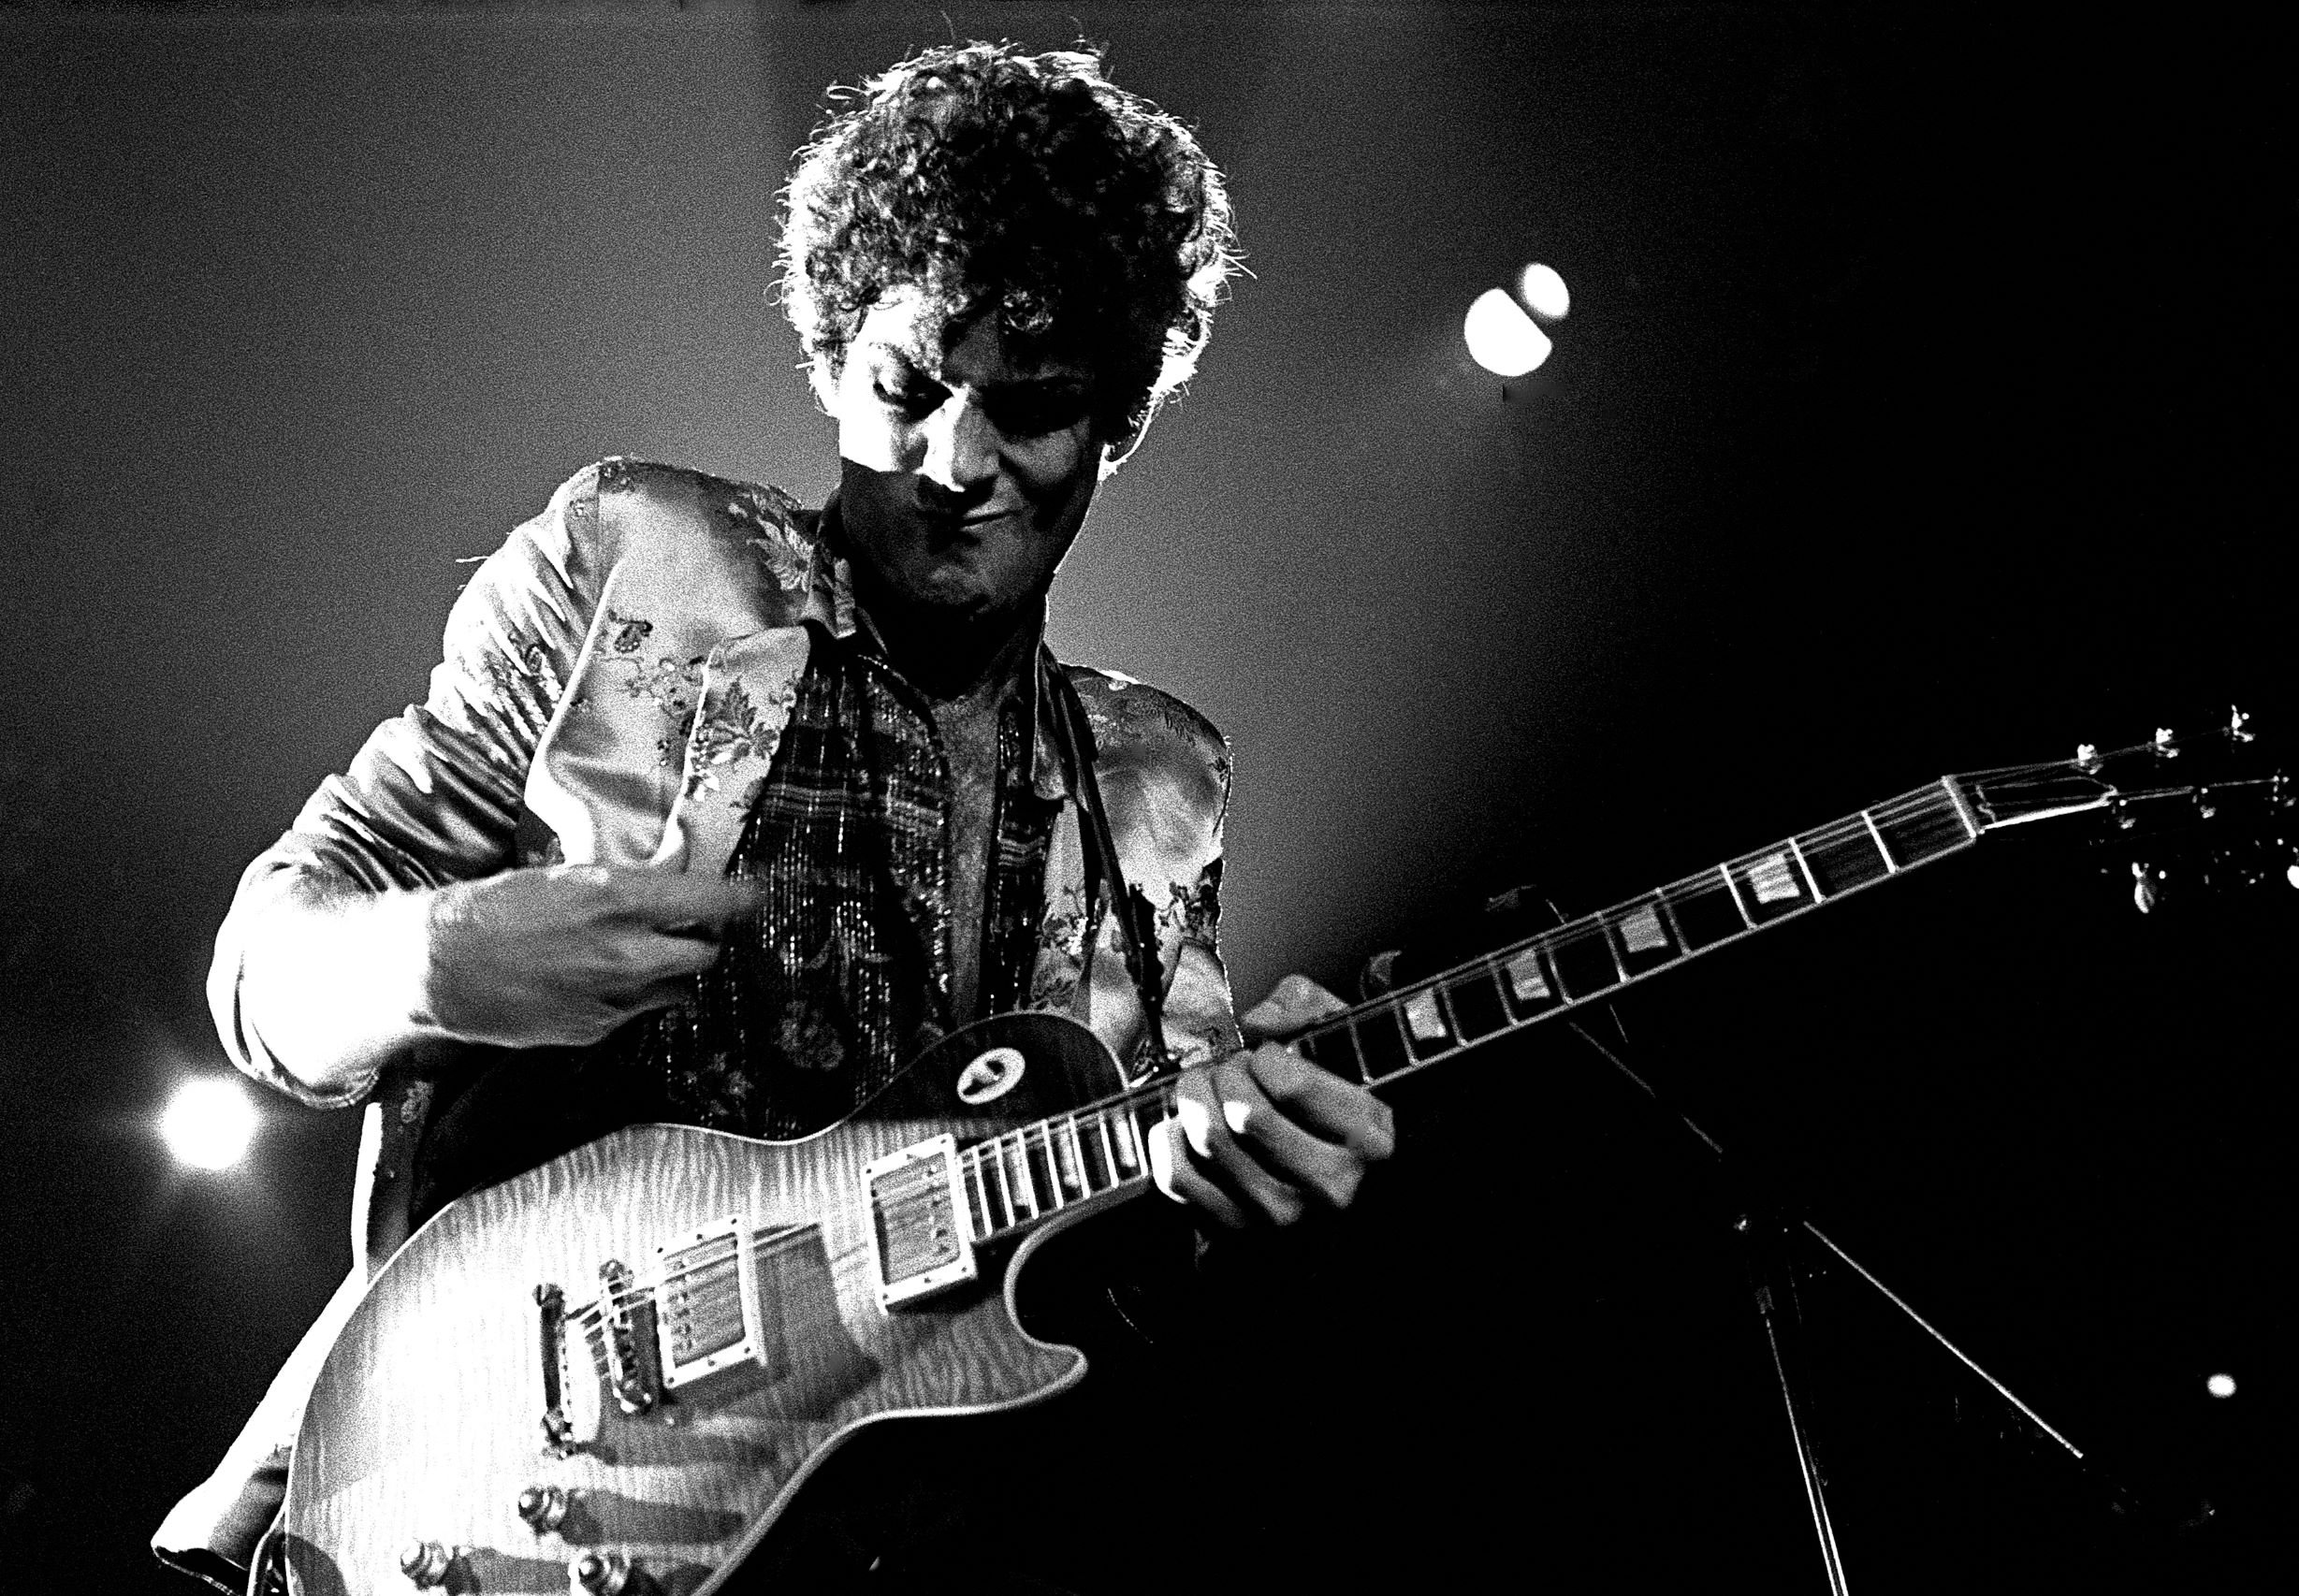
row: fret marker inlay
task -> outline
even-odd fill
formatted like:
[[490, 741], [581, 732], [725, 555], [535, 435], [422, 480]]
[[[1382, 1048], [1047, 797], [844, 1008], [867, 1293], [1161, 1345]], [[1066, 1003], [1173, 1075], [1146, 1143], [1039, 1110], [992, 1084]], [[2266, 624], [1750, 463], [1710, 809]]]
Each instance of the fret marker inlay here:
[[1433, 991], [1423, 991], [1413, 996], [1404, 1006], [1404, 1014], [1413, 1037], [1419, 1041], [1434, 1041], [1444, 1039], [1448, 1034], [1449, 1029], [1440, 1009]]
[[1506, 967], [1513, 993], [1520, 1001], [1531, 1002], [1549, 999], [1552, 994], [1542, 970], [1536, 951], [1529, 950], [1513, 958]]
[[1797, 899], [1802, 892], [1785, 852], [1775, 852], [1748, 866], [1748, 878], [1757, 902], [1763, 904]]
[[1623, 945], [1630, 953], [1638, 953], [1665, 950], [1671, 944], [1655, 909], [1648, 905], [1632, 911], [1617, 922]]

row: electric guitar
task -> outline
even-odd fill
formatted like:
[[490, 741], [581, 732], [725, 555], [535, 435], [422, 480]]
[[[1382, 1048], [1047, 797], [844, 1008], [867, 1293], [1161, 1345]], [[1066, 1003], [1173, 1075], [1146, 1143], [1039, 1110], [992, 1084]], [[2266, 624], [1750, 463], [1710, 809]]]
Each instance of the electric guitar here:
[[[1084, 1377], [1084, 1355], [1025, 1332], [1012, 1308], [1018, 1270], [1051, 1234], [1151, 1187], [1148, 1144], [1174, 1106], [1171, 1078], [1132, 1086], [1093, 1034], [1062, 1016], [1022, 1011], [953, 1032], [850, 1119], [803, 1140], [775, 1144], [697, 1128], [635, 1124], [451, 1204], [420, 1228], [377, 1276], [325, 1360], [297, 1439], [284, 1509], [290, 1589], [314, 1596], [409, 1590], [707, 1594], [763, 1541], [822, 1459], [862, 1427], [890, 1417], [989, 1412], [1040, 1400]], [[1943, 778], [1419, 981], [1313, 1026], [1295, 1044], [1317, 1065], [1376, 1088], [1973, 845], [1990, 831], [2070, 815], [2213, 814], [2241, 805], [2287, 835], [2295, 796], [2282, 775], [2203, 780], [2195, 754], [2166, 733], [2132, 750]], [[2257, 878], [2287, 864], [2279, 837], [2218, 865]], [[2143, 909], [2162, 873], [2133, 866]], [[2249, 742], [2240, 713], [2217, 741]]]

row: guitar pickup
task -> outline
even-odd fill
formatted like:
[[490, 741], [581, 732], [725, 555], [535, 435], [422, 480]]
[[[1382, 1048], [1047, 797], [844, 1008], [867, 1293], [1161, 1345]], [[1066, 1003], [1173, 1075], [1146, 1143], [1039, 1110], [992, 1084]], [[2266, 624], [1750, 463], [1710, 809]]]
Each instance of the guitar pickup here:
[[979, 1276], [955, 1136], [944, 1134], [866, 1165], [864, 1172], [870, 1208], [869, 1242], [880, 1306], [883, 1311], [978, 1280]]
[[807, 1226], [793, 1225], [754, 1233], [735, 1216], [658, 1248], [656, 1300], [660, 1361], [663, 1386], [673, 1390], [726, 1369], [751, 1362], [777, 1375], [759, 1278], [761, 1254]]

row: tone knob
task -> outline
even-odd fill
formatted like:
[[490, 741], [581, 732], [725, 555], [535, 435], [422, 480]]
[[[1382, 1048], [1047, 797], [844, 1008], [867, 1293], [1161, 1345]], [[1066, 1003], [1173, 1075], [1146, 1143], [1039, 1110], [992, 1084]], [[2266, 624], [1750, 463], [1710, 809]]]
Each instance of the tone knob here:
[[434, 1589], [444, 1585], [455, 1556], [450, 1548], [435, 1541], [417, 1540], [408, 1543], [400, 1553], [399, 1563], [401, 1573], [419, 1589]]
[[587, 1551], [569, 1563], [570, 1590], [591, 1593], [595, 1596], [619, 1596], [632, 1584], [633, 1570], [627, 1556], [619, 1551]]
[[517, 1502], [517, 1516], [538, 1533], [558, 1530], [564, 1519], [571, 1504], [570, 1494], [563, 1487], [552, 1486], [530, 1486], [521, 1491]]

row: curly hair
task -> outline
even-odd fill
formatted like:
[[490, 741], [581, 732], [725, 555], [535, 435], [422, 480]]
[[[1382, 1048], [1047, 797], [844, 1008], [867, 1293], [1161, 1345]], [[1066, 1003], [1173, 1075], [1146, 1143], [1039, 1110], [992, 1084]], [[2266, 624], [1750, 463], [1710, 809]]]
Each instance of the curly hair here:
[[1014, 45], [976, 42], [928, 50], [838, 97], [859, 102], [822, 125], [800, 152], [785, 196], [780, 295], [819, 380], [836, 378], [868, 307], [893, 287], [917, 285], [946, 327], [995, 314], [1009, 349], [1020, 361], [1075, 361], [1093, 375], [1092, 423], [1105, 442], [1135, 439], [1159, 403], [1187, 379], [1210, 336], [1213, 310], [1238, 261], [1225, 184], [1188, 130], [1157, 106], [1105, 80], [1098, 54], [1069, 51], [1028, 55]]

